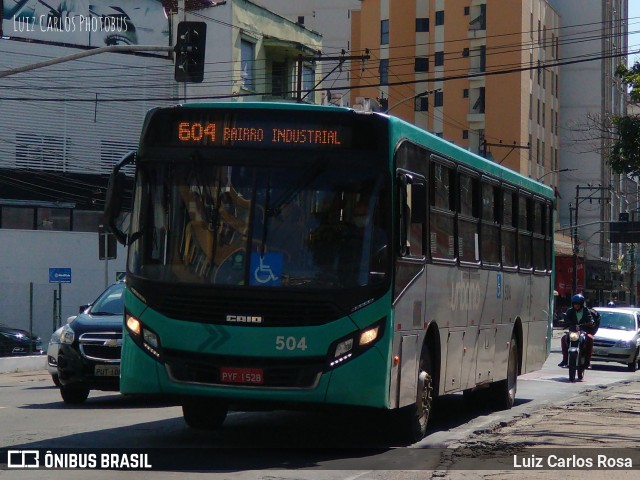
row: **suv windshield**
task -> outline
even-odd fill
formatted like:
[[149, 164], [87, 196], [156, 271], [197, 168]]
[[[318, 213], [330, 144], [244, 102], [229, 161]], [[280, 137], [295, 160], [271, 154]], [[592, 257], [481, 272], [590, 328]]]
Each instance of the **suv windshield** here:
[[372, 168], [371, 162], [357, 162], [343, 158], [330, 159], [314, 160], [305, 159], [292, 166], [220, 165], [194, 160], [183, 164], [171, 163], [140, 165], [138, 173], [130, 239], [129, 272], [153, 280], [187, 283], [284, 288], [337, 288], [373, 285], [388, 279], [390, 208], [385, 173]]
[[97, 299], [90, 308], [89, 313], [93, 315], [123, 315], [124, 309], [123, 298], [123, 294], [125, 287], [125, 283], [117, 283], [107, 288]]

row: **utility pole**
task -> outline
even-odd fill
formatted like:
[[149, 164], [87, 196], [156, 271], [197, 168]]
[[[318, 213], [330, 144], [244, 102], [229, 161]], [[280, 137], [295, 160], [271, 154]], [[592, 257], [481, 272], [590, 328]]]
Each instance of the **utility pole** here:
[[[313, 56], [304, 56], [301, 54], [298, 55], [296, 63], [297, 63], [297, 92], [296, 101], [300, 104], [309, 93], [308, 91], [303, 97], [302, 90], [303, 62], [339, 61], [338, 67], [340, 66], [347, 60], [359, 60], [363, 61], [370, 59], [370, 55], [368, 53], [365, 55], [352, 55], [348, 56], [344, 55], [344, 49], [342, 54], [338, 56], [323, 56], [319, 55]], [[335, 69], [324, 77], [323, 80], [314, 86], [314, 90], [330, 73], [332, 73]]]
[[[585, 200], [592, 200], [605, 201], [609, 200], [609, 197], [600, 196], [596, 197], [592, 196], [597, 192], [601, 192], [606, 190], [610, 190], [609, 186], [605, 187], [601, 186], [593, 186], [589, 185], [585, 186], [576, 185], [575, 212], [573, 232], [573, 269], [572, 290], [573, 294], [577, 293], [577, 275], [578, 261], [579, 245], [578, 232], [579, 204]], [[580, 196], [580, 190], [587, 190], [593, 193], [583, 197]], [[585, 264], [583, 268], [587, 268]]]

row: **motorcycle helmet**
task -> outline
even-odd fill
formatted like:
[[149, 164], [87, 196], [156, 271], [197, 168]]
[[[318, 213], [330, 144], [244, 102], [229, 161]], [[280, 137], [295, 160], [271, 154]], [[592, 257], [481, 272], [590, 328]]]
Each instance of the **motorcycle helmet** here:
[[581, 307], [583, 307], [585, 302], [585, 299], [583, 295], [581, 294], [576, 294], [572, 296], [571, 301], [572, 305], [575, 304], [580, 304]]
[[611, 301], [609, 303], [608, 301], [607, 307], [614, 308], [612, 307], [616, 307], [616, 306], [615, 302]]

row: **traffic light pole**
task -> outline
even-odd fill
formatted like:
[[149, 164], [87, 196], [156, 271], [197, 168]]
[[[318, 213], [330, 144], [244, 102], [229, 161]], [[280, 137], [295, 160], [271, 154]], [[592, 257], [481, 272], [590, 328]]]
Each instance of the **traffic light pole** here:
[[86, 57], [104, 53], [121, 52], [174, 52], [174, 47], [170, 46], [132, 45], [112, 45], [79, 52], [74, 54], [20, 67], [0, 72], [0, 78], [1, 78], [53, 65], [76, 60]]

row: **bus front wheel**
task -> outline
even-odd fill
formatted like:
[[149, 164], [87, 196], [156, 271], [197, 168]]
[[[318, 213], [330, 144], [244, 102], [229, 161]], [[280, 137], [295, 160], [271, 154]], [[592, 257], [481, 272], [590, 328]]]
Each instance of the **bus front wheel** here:
[[186, 401], [182, 405], [183, 417], [187, 425], [191, 428], [203, 430], [213, 430], [219, 428], [225, 420], [228, 412], [228, 404], [214, 400], [202, 399], [191, 399]]
[[417, 390], [416, 403], [412, 405], [405, 407], [399, 411], [401, 418], [398, 424], [402, 430], [401, 434], [407, 440], [413, 442], [417, 442], [426, 436], [427, 427], [432, 408], [433, 400], [433, 374], [428, 356], [423, 356], [420, 366], [417, 385]]

